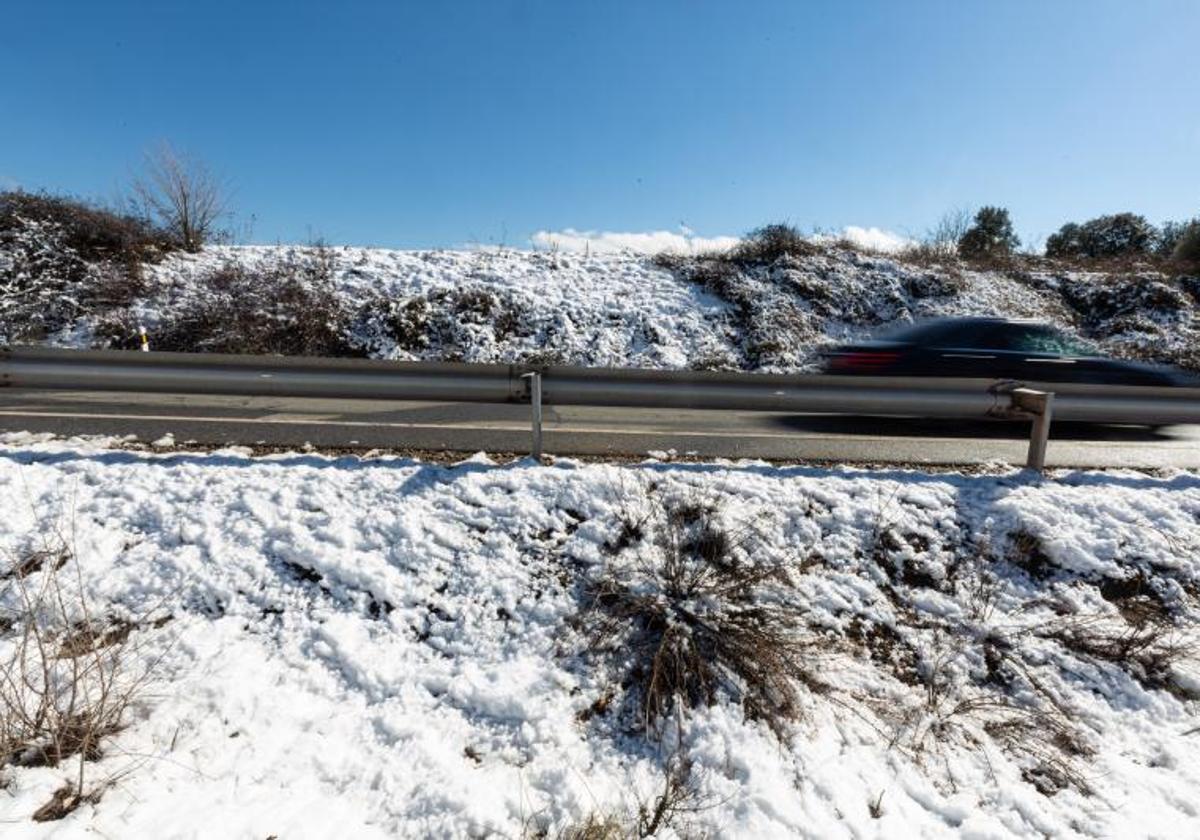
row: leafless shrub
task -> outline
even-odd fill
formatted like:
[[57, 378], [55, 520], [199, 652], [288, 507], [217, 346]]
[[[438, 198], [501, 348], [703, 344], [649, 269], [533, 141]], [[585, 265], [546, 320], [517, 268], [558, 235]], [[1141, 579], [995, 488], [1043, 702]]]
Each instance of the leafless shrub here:
[[105, 740], [123, 727], [128, 707], [138, 699], [150, 675], [150, 667], [139, 663], [129, 638], [136, 622], [109, 620], [95, 614], [86, 595], [79, 564], [72, 550], [59, 535], [51, 535], [39, 546], [9, 555], [0, 592], [0, 771], [7, 767], [57, 767], [77, 757], [77, 770], [32, 817], [40, 821], [59, 819], [84, 802], [97, 800], [105, 784], [88, 784], [87, 764], [101, 757]]
[[163, 226], [172, 233], [183, 248], [189, 251], [199, 251], [212, 236], [219, 218], [227, 211], [226, 188], [199, 159], [179, 153], [165, 143], [145, 155], [142, 176], [134, 179], [132, 186], [135, 202], [145, 212], [158, 218]]
[[636, 824], [636, 836], [640, 838], [654, 837], [662, 829], [670, 827], [680, 834], [687, 835], [687, 824], [690, 817], [709, 809], [717, 804], [702, 793], [692, 763], [684, 756], [676, 754], [669, 757], [663, 780], [663, 788], [652, 801], [639, 803]]
[[41, 193], [0, 192], [0, 233], [15, 237], [27, 231], [31, 224], [51, 225], [60, 231], [59, 246], [70, 251], [87, 262], [114, 262], [128, 265], [143, 262], [155, 262], [173, 248], [168, 232], [155, 226], [143, 216], [124, 213], [78, 199]]
[[337, 292], [333, 275], [333, 255], [329, 248], [319, 244], [278, 263], [255, 268], [241, 263], [229, 263], [198, 279], [189, 296], [172, 309], [168, 318], [152, 330], [151, 341], [156, 350], [302, 356], [356, 356], [364, 354], [351, 346], [346, 336], [351, 316]]
[[[908, 702], [874, 702], [866, 704], [892, 732], [889, 744], [919, 763], [932, 756], [946, 768], [946, 780], [953, 790], [957, 784], [948, 759], [951, 749], [978, 749], [985, 734], [1020, 766], [1024, 779], [1049, 796], [1068, 786], [1086, 794], [1091, 791], [1083, 760], [1094, 753], [1075, 721], [1076, 717], [1057, 692], [1047, 686], [1042, 658], [1034, 657], [1020, 644], [1032, 637], [1028, 629], [1009, 635], [999, 630], [950, 621], [939, 623], [916, 644], [918, 661], [916, 685], [922, 693]], [[975, 583], [967, 583], [966, 592], [981, 591]]]
[[656, 502], [643, 518], [619, 522], [617, 535], [609, 542], [610, 561], [587, 585], [582, 621], [593, 651], [605, 651], [621, 673], [622, 684], [631, 684], [642, 727], [649, 733], [673, 712], [710, 704], [722, 696], [741, 703], [748, 718], [764, 720], [778, 734], [799, 713], [797, 682], [814, 683], [805, 664], [806, 639], [799, 632], [796, 608], [788, 609], [789, 564], [765, 544], [755, 519], [730, 527], [715, 504], [673, 499]]
[[984, 726], [985, 731], [1010, 754], [1022, 761], [1022, 778], [1044, 795], [1051, 796], [1069, 787], [1089, 796], [1094, 791], [1079, 761], [1093, 755], [1093, 751], [1083, 743], [1068, 722], [1053, 715], [1023, 711], [1010, 713], [997, 719], [989, 720]]
[[921, 265], [930, 265], [956, 261], [958, 256], [958, 244], [972, 224], [972, 215], [969, 210], [962, 208], [956, 208], [946, 211], [935, 225], [927, 230], [920, 240], [904, 249], [899, 255], [902, 260]]

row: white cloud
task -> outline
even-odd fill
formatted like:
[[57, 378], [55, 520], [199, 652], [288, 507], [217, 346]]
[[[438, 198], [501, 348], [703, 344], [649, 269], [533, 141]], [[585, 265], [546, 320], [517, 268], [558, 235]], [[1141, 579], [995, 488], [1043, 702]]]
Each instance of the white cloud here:
[[0, 190], [9, 191], [14, 191], [20, 188], [20, 184], [16, 179], [0, 173]]
[[875, 227], [861, 227], [852, 225], [844, 227], [839, 235], [835, 236], [824, 234], [813, 237], [819, 241], [833, 241], [839, 239], [844, 239], [861, 248], [886, 253], [895, 253], [914, 244], [913, 240], [895, 233]]
[[559, 231], [539, 231], [530, 236], [533, 247], [572, 252], [607, 253], [628, 252], [647, 254], [669, 252], [689, 254], [728, 250], [739, 242], [739, 238], [727, 236], [707, 237], [696, 236], [692, 230], [683, 225], [680, 232], [662, 231], [636, 232], [616, 232], [580, 231], [570, 228]]

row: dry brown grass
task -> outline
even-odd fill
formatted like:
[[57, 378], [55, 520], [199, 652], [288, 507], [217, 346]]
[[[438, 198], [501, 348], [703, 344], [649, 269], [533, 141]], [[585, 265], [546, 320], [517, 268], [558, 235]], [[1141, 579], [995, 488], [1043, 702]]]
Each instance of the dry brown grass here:
[[730, 526], [715, 506], [689, 500], [660, 500], [640, 519], [623, 519], [608, 544], [611, 561], [587, 586], [582, 621], [592, 650], [605, 652], [620, 672], [620, 683], [632, 686], [642, 728], [651, 733], [674, 712], [712, 704], [721, 696], [741, 704], [747, 717], [764, 721], [779, 735], [799, 711], [798, 684], [815, 684], [805, 661], [809, 643], [796, 610], [788, 606], [789, 567], [785, 559], [765, 548], [754, 520]]
[[1148, 611], [1130, 620], [1131, 614], [1123, 614], [1123, 621], [1118, 622], [1107, 616], [1089, 615], [1064, 617], [1045, 630], [1043, 635], [1053, 639], [1074, 654], [1096, 662], [1116, 665], [1147, 690], [1164, 690], [1189, 699], [1195, 699], [1175, 678], [1173, 673], [1176, 666], [1195, 662], [1200, 654], [1200, 644], [1193, 633], [1175, 626], [1171, 621]]
[[636, 797], [636, 804], [613, 810], [598, 810], [588, 814], [585, 818], [554, 833], [535, 819], [527, 820], [522, 834], [524, 840], [543, 840], [552, 836], [557, 840], [638, 840], [660, 836], [662, 832], [670, 831], [672, 836], [683, 838], [697, 838], [705, 835], [694, 824], [695, 816], [716, 807], [722, 803], [701, 791], [700, 779], [691, 762], [676, 753], [666, 757], [661, 787], [657, 794], [647, 798]]

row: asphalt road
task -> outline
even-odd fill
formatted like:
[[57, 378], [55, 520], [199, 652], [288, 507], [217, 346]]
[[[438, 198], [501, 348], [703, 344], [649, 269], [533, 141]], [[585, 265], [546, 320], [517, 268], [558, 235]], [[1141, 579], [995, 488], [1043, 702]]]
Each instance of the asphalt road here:
[[[371, 448], [507, 452], [529, 451], [529, 405], [322, 399], [0, 389], [0, 430], [134, 436], [150, 442], [170, 432], [178, 443]], [[859, 418], [767, 412], [545, 406], [545, 451], [555, 454], [640, 456], [664, 450], [703, 457], [754, 458], [874, 463], [972, 464], [998, 460], [1018, 464], [1025, 462], [1028, 423], [973, 422], [894, 418]], [[1138, 427], [1084, 426], [1061, 423], [1052, 426], [1048, 466], [1200, 468], [1200, 426], [1180, 426], [1154, 431]]]

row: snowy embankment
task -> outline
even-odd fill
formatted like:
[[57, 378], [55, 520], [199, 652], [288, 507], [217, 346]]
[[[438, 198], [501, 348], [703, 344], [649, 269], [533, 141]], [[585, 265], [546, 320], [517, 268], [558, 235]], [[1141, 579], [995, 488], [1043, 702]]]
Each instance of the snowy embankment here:
[[[812, 369], [822, 346], [860, 338], [922, 317], [973, 315], [1037, 318], [1095, 342], [1104, 353], [1200, 367], [1197, 309], [1200, 278], [1166, 275], [1155, 269], [1087, 273], [1033, 260], [1007, 269], [976, 269], [949, 258], [945, 265], [924, 266], [831, 243], [807, 244], [805, 252], [758, 263], [715, 257], [660, 257], [509, 250], [403, 251], [350, 247], [210, 246], [199, 254], [172, 253], [142, 266], [137, 280], [111, 285], [122, 270], [107, 263], [71, 262], [67, 268], [56, 267], [65, 251], [52, 239], [11, 252], [15, 273], [44, 278], [7, 329], [21, 341], [40, 340], [71, 346], [136, 346], [138, 327], [147, 327], [152, 347], [169, 350], [327, 355], [370, 355], [378, 358], [574, 364], [593, 366], [799, 371]], [[25, 328], [35, 320], [47, 327], [43, 336]], [[63, 284], [62, 272], [85, 278]]]
[[[94, 619], [132, 625], [130, 656], [149, 669], [150, 680], [86, 769], [85, 789], [109, 781], [98, 797], [53, 823], [28, 820], [76, 770], [74, 765], [5, 767], [0, 811], [5, 837], [48, 837], [62, 831], [117, 837], [633, 836], [671, 783], [681, 790], [656, 836], [799, 837], [1180, 837], [1200, 835], [1200, 755], [1196, 717], [1200, 680], [1193, 655], [1200, 568], [1200, 477], [1066, 471], [1044, 479], [1018, 472], [977, 475], [651, 463], [633, 466], [494, 464], [481, 457], [448, 468], [409, 460], [134, 452], [9, 435], [0, 448], [0, 535], [10, 558], [61, 534]], [[746, 678], [720, 680], [708, 701], [680, 707], [649, 729], [638, 706], [636, 645], [596, 650], [586, 629], [598, 582], [607, 574], [701, 626], [768, 603], [790, 618], [783, 632], [799, 654], [794, 706], [778, 706], [776, 725], [746, 701]], [[705, 536], [686, 563], [716, 562], [744, 583], [681, 602], [661, 587], [661, 565], [683, 556], [671, 528], [702, 520]], [[13, 612], [15, 586], [52, 574], [46, 566], [3, 578], [3, 608]], [[17, 641], [8, 631], [0, 639], [5, 662]], [[587, 825], [607, 825], [609, 834], [571, 834]]]

